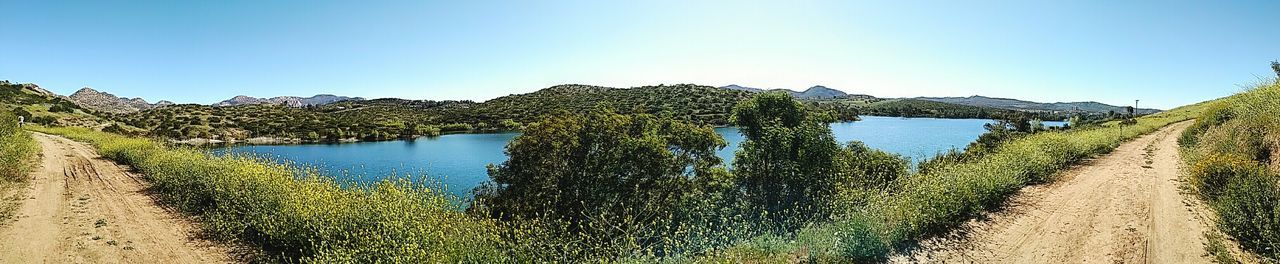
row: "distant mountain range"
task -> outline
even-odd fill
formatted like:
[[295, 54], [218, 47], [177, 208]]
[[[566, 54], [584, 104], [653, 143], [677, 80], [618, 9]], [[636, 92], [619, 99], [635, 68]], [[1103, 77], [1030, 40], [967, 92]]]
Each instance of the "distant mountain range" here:
[[[1058, 113], [1085, 112], [1091, 113], [1124, 112], [1124, 107], [1105, 104], [1097, 102], [1073, 102], [1041, 103], [1014, 99], [976, 96], [965, 97], [927, 97], [903, 98], [960, 105], [1024, 111], [1036, 111]], [[85, 87], [66, 98], [81, 106], [98, 111], [117, 113], [129, 113], [147, 110], [175, 104], [168, 101], [160, 101], [156, 103], [150, 103], [140, 98], [124, 98]], [[216, 103], [211, 106], [231, 106], [269, 104], [293, 107], [319, 106], [348, 101], [365, 101], [365, 98], [341, 96], [329, 94], [320, 94], [309, 97], [285, 96], [262, 98], [241, 95]], [[875, 101], [896, 98], [878, 98], [868, 95], [850, 94], [843, 91], [819, 85], [798, 92], [787, 89], [764, 89], [735, 85], [718, 87], [722, 89], [754, 93], [772, 91], [781, 91], [803, 100], [850, 99]], [[610, 90], [599, 87], [575, 85], [561, 85], [531, 94], [537, 96], [559, 93], [576, 94], [570, 97], [590, 95]], [[1135, 111], [1140, 114], [1148, 114], [1161, 111], [1157, 109], [1142, 108]], [[52, 94], [42, 90], [37, 92]]]
[[[152, 109], [175, 104], [169, 101], [162, 100], [153, 104], [141, 98], [125, 98], [116, 96], [110, 93], [102, 92], [89, 87], [84, 87], [66, 98], [85, 108], [103, 112], [118, 113], [130, 113]], [[327, 94], [320, 94], [310, 97], [282, 96], [267, 98], [258, 98], [241, 95], [212, 105], [215, 106], [228, 106], [262, 104], [272, 104], [296, 107], [316, 106], [351, 100], [366, 100], [360, 97], [350, 97]], [[53, 94], [37, 87], [33, 92]]]
[[740, 86], [732, 83], [731, 85], [719, 87], [725, 89], [753, 92], [778, 91], [783, 91], [788, 93], [794, 97], [804, 99], [810, 99], [833, 98], [842, 97], [850, 95], [842, 91], [819, 85], [811, 87], [802, 92], [798, 92], [787, 89], [765, 89]]
[[[1041, 111], [1069, 113], [1073, 112], [1106, 113], [1113, 111], [1117, 113], [1124, 113], [1126, 109], [1122, 106], [1115, 106], [1092, 101], [1084, 102], [1067, 102], [1043, 103], [1013, 99], [979, 96], [975, 95], [967, 97], [917, 97], [912, 99], [961, 105], [1025, 111]], [[782, 91], [786, 92], [797, 98], [806, 99], [849, 98], [853, 97], [879, 99], [894, 99], [892, 98], [876, 98], [872, 96], [851, 94], [838, 90], [819, 85], [809, 88], [802, 92], [798, 92], [787, 89], [766, 89], [747, 87], [733, 84], [719, 87], [725, 89], [753, 92]], [[1134, 110], [1138, 114], [1149, 114], [1162, 111], [1158, 109], [1140, 108]]]
[[83, 107], [99, 111], [115, 113], [128, 113], [141, 111], [174, 104], [168, 101], [160, 101], [154, 104], [150, 103], [143, 99], [139, 98], [126, 98], [118, 97], [112, 94], [95, 90], [89, 87], [84, 87], [68, 97], [70, 100]]
[[214, 106], [230, 106], [256, 104], [275, 104], [294, 107], [316, 106], [329, 104], [337, 102], [353, 100], [365, 100], [364, 98], [358, 97], [353, 97], [339, 96], [328, 94], [321, 94], [310, 97], [284, 96], [280, 96], [269, 98], [258, 98], [242, 95], [236, 96], [230, 99], [219, 102]]
[[[1045, 103], [1034, 102], [1014, 99], [979, 96], [978, 95], [966, 97], [917, 97], [916, 99], [964, 105], [989, 107], [1005, 109], [1031, 111], [1085, 112], [1104, 113], [1111, 111], [1118, 113], [1125, 113], [1125, 107], [1110, 105], [1092, 101], [1082, 102], [1067, 102]], [[1158, 109], [1140, 108], [1134, 110], [1138, 114], [1149, 114], [1162, 111]]]

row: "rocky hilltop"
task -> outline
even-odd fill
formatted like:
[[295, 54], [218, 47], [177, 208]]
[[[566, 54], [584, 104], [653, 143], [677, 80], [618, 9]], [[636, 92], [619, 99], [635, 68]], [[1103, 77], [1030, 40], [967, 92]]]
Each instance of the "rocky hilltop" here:
[[734, 84], [720, 87], [720, 88], [725, 89], [751, 92], [782, 91], [787, 93], [797, 98], [806, 99], [813, 99], [834, 98], [847, 96], [848, 94], [842, 91], [826, 87], [821, 85], [817, 85], [800, 92], [787, 89], [764, 89], [751, 87], [747, 87]]
[[310, 97], [282, 96], [267, 98], [259, 98], [242, 95], [236, 96], [230, 99], [219, 102], [214, 106], [229, 106], [259, 104], [274, 104], [295, 107], [316, 106], [329, 104], [337, 102], [355, 100], [364, 100], [364, 98], [354, 97], [339, 96], [328, 94], [321, 94]]
[[152, 104], [141, 98], [126, 98], [118, 97], [112, 94], [95, 90], [89, 87], [84, 87], [68, 97], [70, 100], [83, 107], [97, 111], [117, 113], [130, 113], [174, 104], [168, 101], [162, 101]]

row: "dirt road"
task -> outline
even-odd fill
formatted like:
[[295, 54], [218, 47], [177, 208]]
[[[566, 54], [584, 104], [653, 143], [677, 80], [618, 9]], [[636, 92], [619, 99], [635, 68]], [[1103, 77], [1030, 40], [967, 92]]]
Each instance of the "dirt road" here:
[[1026, 187], [1012, 198], [1005, 209], [989, 214], [987, 219], [971, 221], [958, 231], [946, 236], [926, 241], [909, 256], [896, 256], [894, 262], [985, 263], [1208, 263], [1203, 232], [1209, 228], [1197, 207], [1194, 197], [1179, 192], [1180, 160], [1176, 138], [1191, 122], [1181, 122], [1123, 144], [1113, 152], [1083, 165], [1064, 172], [1055, 183]]
[[11, 222], [0, 225], [0, 263], [186, 263], [231, 262], [227, 249], [193, 238], [195, 227], [177, 214], [160, 207], [145, 191], [145, 184], [138, 175], [111, 161], [101, 158], [90, 146], [59, 137], [41, 134], [34, 134], [42, 149], [42, 163], [39, 169], [31, 174], [29, 185], [16, 196], [22, 198]]

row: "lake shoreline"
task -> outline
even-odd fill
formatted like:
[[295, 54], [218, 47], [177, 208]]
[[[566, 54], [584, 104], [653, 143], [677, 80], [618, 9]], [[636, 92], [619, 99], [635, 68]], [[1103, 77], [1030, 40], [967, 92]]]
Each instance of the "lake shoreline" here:
[[173, 144], [214, 148], [229, 147], [247, 145], [260, 145], [264, 146], [281, 145], [329, 145], [355, 143], [364, 143], [398, 141], [412, 141], [424, 138], [434, 138], [447, 135], [470, 134], [495, 134], [515, 132], [520, 132], [517, 130], [511, 130], [503, 131], [468, 131], [446, 132], [439, 135], [431, 136], [399, 137], [382, 140], [364, 140], [356, 138], [346, 138], [335, 141], [329, 140], [305, 140], [298, 138], [274, 137], [257, 137], [240, 140], [224, 140], [200, 138], [194, 138], [181, 140], [173, 139], [167, 139], [166, 142]]
[[[463, 133], [412, 140], [341, 143], [262, 145], [242, 144], [209, 145], [209, 150], [220, 155], [230, 153], [257, 155], [299, 164], [315, 165], [326, 174], [368, 182], [383, 180], [383, 175], [401, 174], [407, 171], [439, 178], [453, 190], [468, 190], [488, 179], [486, 165], [500, 164], [508, 159], [504, 150], [510, 142], [519, 136], [519, 132], [502, 133]], [[899, 155], [916, 163], [952, 149], [962, 149], [986, 132], [984, 125], [995, 121], [988, 119], [964, 119], [912, 118], [864, 116], [861, 121], [830, 123], [835, 139], [843, 145], [857, 140], [869, 147]], [[726, 126], [714, 128], [727, 145], [715, 153], [728, 169], [734, 161], [737, 151], [745, 139], [737, 127]]]
[[[224, 140], [200, 138], [194, 138], [181, 140], [169, 139], [165, 141], [174, 144], [192, 146], [218, 148], [248, 145], [261, 145], [265, 146], [276, 145], [331, 145], [338, 144], [384, 142], [393, 141], [412, 141], [424, 138], [432, 138], [449, 135], [466, 134], [495, 134], [517, 132], [521, 130], [497, 130], [495, 131], [461, 131], [445, 132], [435, 136], [418, 136], [410, 138], [399, 137], [382, 140], [365, 140], [354, 138], [347, 138], [336, 141], [328, 140], [305, 140], [298, 138], [274, 137], [257, 137], [241, 140]], [[971, 118], [914, 117], [890, 116], [881, 116], [865, 115], [855, 120], [839, 121], [833, 123], [849, 123], [862, 121], [862, 117], [915, 119], [967, 120], [992, 120], [994, 119]], [[713, 129], [735, 127], [731, 125], [711, 125]], [[1048, 122], [1062, 122], [1060, 121], [1044, 121]]]

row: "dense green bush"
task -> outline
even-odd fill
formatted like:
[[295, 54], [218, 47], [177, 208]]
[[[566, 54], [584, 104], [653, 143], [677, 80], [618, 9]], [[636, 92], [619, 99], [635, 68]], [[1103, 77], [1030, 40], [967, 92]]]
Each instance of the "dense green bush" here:
[[795, 228], [811, 220], [825, 218], [830, 212], [832, 198], [836, 197], [836, 186], [841, 180], [836, 172], [836, 158], [841, 149], [835, 140], [828, 123], [832, 121], [829, 117], [812, 114], [799, 102], [784, 93], [764, 93], [739, 105], [734, 111], [732, 122], [738, 126], [745, 139], [736, 153], [733, 166], [733, 174], [746, 199], [770, 216], [769, 220], [790, 228]]
[[1252, 160], [1235, 155], [1216, 153], [1211, 153], [1204, 157], [1199, 158], [1191, 168], [1189, 175], [1189, 181], [1204, 198], [1212, 201], [1217, 200], [1232, 186], [1229, 182], [1238, 177], [1260, 177], [1265, 174], [1265, 168], [1258, 165]]
[[1226, 233], [1231, 234], [1239, 241], [1242, 246], [1268, 257], [1274, 257], [1280, 255], [1280, 184], [1276, 184], [1279, 178], [1259, 167], [1254, 169], [1241, 170], [1243, 173], [1231, 175], [1224, 186], [1227, 186], [1214, 202], [1214, 207], [1219, 215], [1220, 225]]
[[510, 158], [501, 165], [491, 167], [489, 173], [492, 181], [478, 188], [472, 212], [507, 221], [531, 220], [553, 225], [568, 236], [595, 242], [592, 248], [611, 249], [618, 252], [583, 252], [595, 256], [626, 253], [630, 248], [647, 246], [656, 242], [641, 233], [666, 238], [680, 221], [679, 209], [717, 180], [725, 177], [723, 163], [714, 153], [726, 144], [712, 129], [645, 114], [630, 116], [616, 114], [606, 109], [597, 109], [587, 113], [553, 115], [530, 127], [507, 146], [506, 151]]

